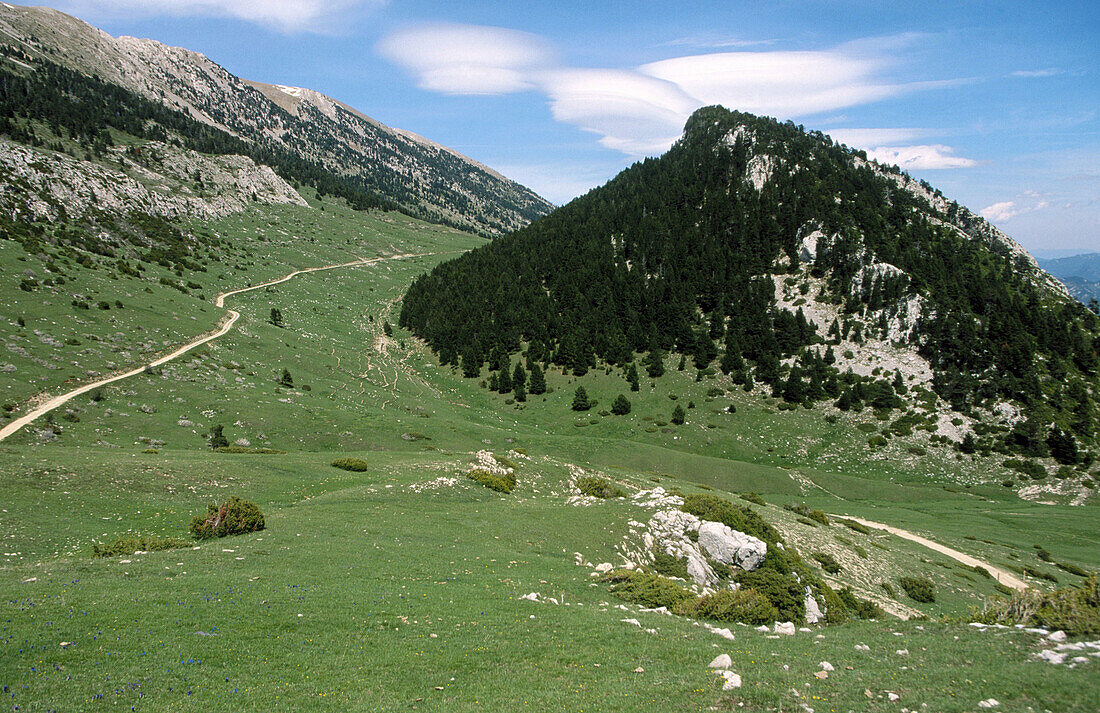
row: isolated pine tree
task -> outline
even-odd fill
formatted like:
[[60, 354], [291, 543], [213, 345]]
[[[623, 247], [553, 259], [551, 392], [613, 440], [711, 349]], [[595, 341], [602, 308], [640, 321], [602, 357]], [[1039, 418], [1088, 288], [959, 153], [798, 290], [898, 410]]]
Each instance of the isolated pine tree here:
[[292, 376], [288, 369], [284, 367], [284, 368], [278, 382], [279, 384], [288, 388], [293, 388], [294, 384]]
[[682, 406], [678, 404], [674, 409], [670, 421], [676, 425], [683, 425], [685, 422], [686, 415]]
[[587, 393], [583, 386], [577, 386], [572, 404], [572, 410], [577, 411], [586, 411], [590, 409], [592, 405], [588, 398]]
[[610, 412], [615, 415], [625, 415], [630, 413], [631, 409], [631, 404], [624, 395], [620, 394], [614, 401]]
[[223, 426], [219, 424], [212, 427], [208, 437], [208, 441], [211, 449], [214, 450], [218, 448], [227, 447], [229, 443], [223, 432]]
[[640, 387], [639, 381], [639, 377], [636, 365], [631, 361], [626, 371], [626, 379], [630, 385], [632, 391], [639, 391]]
[[529, 391], [530, 395], [538, 395], [546, 392], [546, 385], [544, 373], [537, 363], [530, 364]]
[[281, 311], [279, 308], [271, 308], [270, 313], [269, 319], [270, 323], [277, 327], [283, 327], [283, 319]]

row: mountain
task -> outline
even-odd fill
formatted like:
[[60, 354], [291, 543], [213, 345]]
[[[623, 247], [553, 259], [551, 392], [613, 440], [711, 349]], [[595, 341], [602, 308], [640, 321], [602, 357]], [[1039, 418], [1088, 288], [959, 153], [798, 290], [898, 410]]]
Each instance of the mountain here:
[[606, 184], [520, 231], [442, 265], [416, 281], [403, 302], [401, 323], [429, 342], [444, 363], [460, 364], [466, 376], [511, 368], [509, 355], [524, 350], [528, 364], [554, 364], [579, 376], [596, 367], [615, 367], [636, 383], [638, 354], [651, 377], [661, 376], [664, 353], [675, 350], [693, 361], [700, 380], [721, 375], [751, 391], [763, 384], [790, 406], [824, 402], [846, 411], [867, 405], [884, 412], [903, 407], [913, 416], [897, 430], [930, 430], [937, 442], [961, 442], [963, 449], [1079, 461], [1079, 449], [1095, 443], [1098, 318], [1078, 303], [1015, 242], [969, 210], [892, 167], [882, 166], [816, 132], [714, 106], [696, 111], [676, 145], [664, 156], [635, 164]]
[[1100, 253], [1088, 253], [1061, 258], [1041, 260], [1038, 262], [1042, 268], [1063, 282], [1074, 297], [1085, 303], [1089, 303], [1093, 299], [1100, 300]]
[[517, 228], [550, 211], [553, 206], [529, 190], [461, 154], [409, 132], [391, 128], [339, 102], [313, 90], [263, 84], [238, 78], [201, 54], [145, 39], [114, 37], [75, 18], [52, 9], [0, 5], [0, 25], [9, 71], [59, 74], [54, 67], [69, 69], [106, 86], [143, 98], [213, 130], [219, 136], [232, 138], [259, 163], [274, 163], [284, 178], [291, 178], [290, 163], [300, 164], [296, 178], [303, 179], [302, 163], [313, 173], [327, 173], [328, 188], [360, 204], [392, 204], [409, 214], [493, 236]]

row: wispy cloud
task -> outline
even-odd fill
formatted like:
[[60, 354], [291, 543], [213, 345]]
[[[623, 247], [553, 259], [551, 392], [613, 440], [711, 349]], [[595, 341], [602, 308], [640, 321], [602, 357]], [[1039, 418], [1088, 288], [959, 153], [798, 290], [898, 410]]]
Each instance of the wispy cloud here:
[[656, 47], [691, 47], [699, 49], [722, 49], [764, 46], [775, 44], [776, 40], [772, 39], [760, 40], [753, 40], [705, 35], [697, 35], [678, 38], [654, 45]]
[[974, 160], [954, 155], [955, 148], [941, 144], [914, 144], [910, 143], [944, 132], [921, 128], [844, 128], [825, 131], [835, 140], [850, 147], [866, 150], [869, 158], [888, 165], [896, 165], [905, 170], [926, 170], [968, 168], [978, 164]]
[[1063, 70], [1056, 68], [1045, 68], [1047, 69], [1029, 70], [1018, 70], [1011, 73], [1011, 76], [1015, 77], [1030, 78], [1039, 78], [1056, 76], [1064, 73]]
[[1051, 206], [1050, 201], [1046, 200], [1046, 195], [1033, 191], [1025, 191], [1013, 200], [998, 202], [984, 208], [979, 211], [981, 215], [992, 222], [1006, 222], [1018, 216], [1045, 209]]
[[[953, 82], [897, 83], [882, 77], [890, 59], [883, 53], [915, 41], [911, 36], [873, 38], [829, 50], [716, 52], [676, 57], [631, 68], [576, 68], [556, 63], [552, 49], [538, 36], [501, 28], [454, 25], [424, 25], [389, 36], [377, 46], [382, 55], [411, 72], [422, 88], [449, 94], [495, 94], [529, 90], [545, 93], [555, 119], [600, 136], [600, 144], [632, 156], [658, 153], [673, 144], [692, 110], [711, 103], [785, 119], [831, 112], [910, 92], [941, 88]], [[969, 165], [968, 160], [951, 156], [948, 146], [918, 147], [923, 157], [897, 157], [913, 166]]]
[[379, 7], [387, 0], [67, 0], [58, 4], [62, 9], [80, 14], [119, 14], [195, 16], [232, 17], [271, 27], [287, 33], [337, 30], [339, 17], [351, 9]]
[[503, 28], [452, 24], [428, 24], [408, 29], [389, 35], [378, 44], [377, 49], [385, 58], [414, 72], [421, 88], [448, 94], [503, 94], [535, 88], [535, 74], [554, 63], [554, 52], [546, 42], [532, 34]]

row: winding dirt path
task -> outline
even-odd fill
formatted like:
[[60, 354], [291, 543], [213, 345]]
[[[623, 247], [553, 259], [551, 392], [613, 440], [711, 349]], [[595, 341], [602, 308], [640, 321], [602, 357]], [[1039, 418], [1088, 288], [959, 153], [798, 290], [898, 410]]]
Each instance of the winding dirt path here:
[[1010, 573], [964, 553], [902, 529], [852, 516], [829, 515], [830, 517], [843, 518], [856, 522], [870, 528], [878, 529], [919, 544], [949, 557], [968, 566], [979, 566], [987, 570], [1000, 584], [1022, 591], [1029, 588], [1028, 584]]
[[[216, 330], [185, 344], [173, 351], [152, 361], [125, 372], [113, 375], [84, 385], [43, 402], [26, 414], [16, 419], [0, 429], [0, 441], [4, 440], [41, 416], [63, 405], [78, 396], [103, 386], [143, 373], [146, 368], [155, 367], [171, 361], [196, 348], [228, 333], [240, 317], [240, 312], [229, 309]], [[404, 253], [391, 256], [368, 259], [362, 258], [349, 262], [302, 269], [294, 271], [282, 277], [256, 285], [226, 292], [218, 295], [214, 301], [215, 307], [224, 308], [225, 298], [283, 283], [299, 275], [326, 270], [373, 264], [389, 260], [396, 260], [431, 255], [435, 253]]]

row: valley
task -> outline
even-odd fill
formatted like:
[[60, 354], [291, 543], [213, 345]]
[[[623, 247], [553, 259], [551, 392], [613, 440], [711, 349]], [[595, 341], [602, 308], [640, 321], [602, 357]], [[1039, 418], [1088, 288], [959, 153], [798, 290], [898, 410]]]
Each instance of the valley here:
[[[314, 90], [242, 80], [196, 52], [102, 32], [57, 11], [0, 6], [0, 106], [0, 446], [0, 696], [15, 711], [509, 711], [1094, 712], [1100, 704], [1100, 520], [1097, 516], [1100, 320], [1003, 232], [930, 186], [813, 130], [714, 106], [697, 110], [674, 146], [560, 208], [461, 153], [376, 121]], [[261, 527], [205, 539], [200, 527], [239, 525], [227, 504], [237, 496], [262, 510]]]

